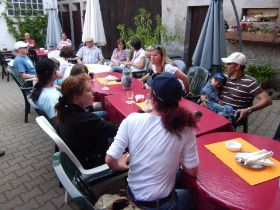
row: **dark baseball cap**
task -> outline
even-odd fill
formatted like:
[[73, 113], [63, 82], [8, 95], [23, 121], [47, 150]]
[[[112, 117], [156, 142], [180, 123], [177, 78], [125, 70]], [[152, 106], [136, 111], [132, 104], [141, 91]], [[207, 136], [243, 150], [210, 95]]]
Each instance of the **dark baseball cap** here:
[[227, 77], [222, 73], [215, 73], [213, 77], [214, 78], [221, 82], [223, 86], [224, 84], [225, 86], [226, 80], [227, 82]]
[[151, 88], [153, 93], [159, 101], [163, 102], [167, 102], [176, 99], [174, 100], [178, 100], [181, 98], [182, 94], [182, 86], [180, 82], [178, 81], [177, 77], [173, 75], [170, 73], [164, 72], [154, 78], [152, 82]]

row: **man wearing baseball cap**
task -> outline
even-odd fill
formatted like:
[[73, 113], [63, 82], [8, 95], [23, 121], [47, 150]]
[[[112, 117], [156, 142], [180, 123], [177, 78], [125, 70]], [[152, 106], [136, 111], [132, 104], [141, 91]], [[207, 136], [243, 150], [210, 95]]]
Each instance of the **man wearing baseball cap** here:
[[78, 63], [89, 64], [103, 64], [104, 62], [104, 57], [103, 57], [101, 49], [95, 46], [94, 45], [94, 40], [91, 38], [86, 38], [85, 40], [86, 46], [81, 47], [76, 54]]
[[31, 60], [27, 55], [28, 51], [29, 44], [22, 41], [19, 41], [15, 43], [14, 47], [17, 52], [16, 58], [15, 58], [13, 66], [20, 72], [22, 77], [25, 79], [32, 79], [36, 77], [36, 71], [32, 61]]
[[[248, 115], [254, 111], [264, 108], [272, 104], [272, 100], [271, 99], [258, 83], [255, 78], [245, 74], [244, 70], [245, 70], [247, 61], [246, 56], [242, 53], [238, 52], [234, 52], [226, 58], [220, 58], [225, 63], [228, 76], [228, 80], [223, 87], [221, 93], [221, 99], [224, 104], [232, 106], [240, 114], [237, 120], [237, 124], [240, 119], [245, 119]], [[253, 105], [254, 98], [258, 99], [257, 103]]]

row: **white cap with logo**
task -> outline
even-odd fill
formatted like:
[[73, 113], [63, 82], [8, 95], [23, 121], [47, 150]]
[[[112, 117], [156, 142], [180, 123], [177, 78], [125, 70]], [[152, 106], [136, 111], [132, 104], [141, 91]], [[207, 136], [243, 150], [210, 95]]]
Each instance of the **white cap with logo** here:
[[29, 46], [29, 43], [26, 43], [22, 41], [17, 41], [19, 42], [16, 42], [14, 46], [15, 50], [18, 50], [20, 48], [25, 48]]
[[247, 61], [246, 56], [242, 53], [238, 52], [234, 52], [236, 53], [233, 53], [226, 58], [221, 58], [222, 62], [227, 63], [234, 63], [242, 65], [245, 65]]

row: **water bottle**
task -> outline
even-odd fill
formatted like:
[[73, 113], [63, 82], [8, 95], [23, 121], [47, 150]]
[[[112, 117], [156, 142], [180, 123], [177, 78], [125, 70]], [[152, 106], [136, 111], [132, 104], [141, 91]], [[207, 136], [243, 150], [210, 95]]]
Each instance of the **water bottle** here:
[[131, 87], [132, 79], [132, 75], [131, 70], [128, 66], [124, 66], [126, 67], [123, 67], [122, 76], [121, 80], [123, 89], [130, 89]]

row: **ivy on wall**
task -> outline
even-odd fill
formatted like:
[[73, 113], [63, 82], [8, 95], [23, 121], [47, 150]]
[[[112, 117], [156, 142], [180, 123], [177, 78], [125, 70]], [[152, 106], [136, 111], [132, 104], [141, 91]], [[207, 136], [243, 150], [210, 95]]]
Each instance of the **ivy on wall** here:
[[31, 39], [34, 39], [36, 43], [36, 48], [44, 47], [46, 38], [47, 22], [47, 15], [43, 15], [38, 12], [35, 16], [31, 16], [32, 12], [32, 8], [28, 8], [26, 11], [26, 15], [25, 16], [21, 16], [19, 15], [19, 11], [15, 11], [15, 15], [13, 16], [8, 16], [7, 13], [7, 9], [9, 6], [7, 2], [5, 8], [5, 9], [1, 14], [1, 16], [5, 19], [7, 26], [9, 32], [14, 36], [17, 41], [24, 40], [24, 33], [28, 32], [30, 35]]

